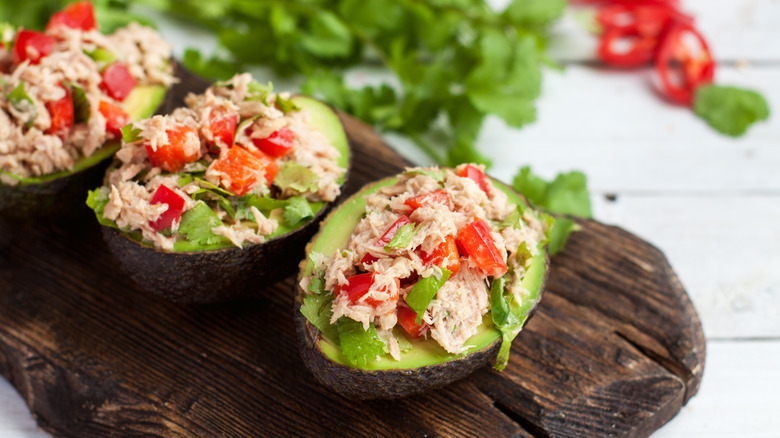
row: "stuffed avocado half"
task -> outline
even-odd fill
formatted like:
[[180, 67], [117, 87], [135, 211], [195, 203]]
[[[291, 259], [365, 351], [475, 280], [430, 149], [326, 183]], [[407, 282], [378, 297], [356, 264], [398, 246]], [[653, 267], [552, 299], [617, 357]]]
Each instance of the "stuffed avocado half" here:
[[266, 284], [293, 273], [306, 243], [316, 231], [319, 221], [339, 195], [346, 179], [350, 156], [346, 135], [336, 114], [326, 105], [310, 97], [273, 92], [272, 86], [257, 83], [247, 74], [240, 74], [227, 81], [216, 83], [203, 94], [187, 96], [186, 105], [165, 116], [157, 116], [129, 125], [124, 129], [123, 145], [107, 175], [103, 186], [90, 192], [87, 203], [95, 212], [108, 243], [124, 270], [140, 285], [173, 301], [191, 303], [223, 301], [250, 294], [249, 284]]
[[549, 263], [546, 248], [551, 218], [528, 207], [521, 196], [505, 185], [486, 176], [480, 167], [468, 164], [454, 169], [410, 169], [401, 175], [370, 184], [333, 211], [322, 224], [319, 232], [307, 246], [307, 257], [301, 264], [296, 301], [296, 315], [301, 353], [305, 363], [321, 383], [347, 396], [364, 399], [403, 397], [460, 379], [492, 360], [499, 371], [506, 366], [512, 341], [533, 313], [542, 296]]
[[130, 121], [148, 117], [162, 104], [168, 88], [174, 81], [169, 47], [153, 29], [133, 24], [107, 35], [100, 33], [95, 19], [93, 4], [79, 1], [54, 14], [44, 33], [0, 23], [3, 42], [0, 46], [0, 132], [5, 133], [0, 144], [0, 215], [17, 219], [47, 218], [57, 220], [80, 213], [84, 193], [100, 181], [111, 156], [120, 148], [120, 128]]

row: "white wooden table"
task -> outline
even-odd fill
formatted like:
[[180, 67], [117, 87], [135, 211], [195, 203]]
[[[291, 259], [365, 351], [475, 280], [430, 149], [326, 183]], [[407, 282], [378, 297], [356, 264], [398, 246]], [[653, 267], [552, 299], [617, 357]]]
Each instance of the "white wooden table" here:
[[[648, 87], [649, 71], [629, 72], [607, 70], [594, 63], [595, 39], [584, 32], [570, 14], [557, 26], [551, 49], [554, 58], [566, 65], [564, 73], [547, 72], [543, 95], [538, 104], [538, 122], [520, 131], [510, 130], [497, 120], [488, 120], [479, 141], [481, 149], [496, 162], [490, 173], [508, 183], [520, 165], [530, 164], [536, 172], [549, 179], [561, 170], [580, 169], [588, 175], [595, 217], [602, 222], [616, 224], [652, 242], [664, 251], [696, 305], [707, 337], [707, 360], [701, 389], [677, 417], [652, 436], [657, 437], [780, 437], [780, 0], [683, 0], [684, 8], [693, 13], [719, 64], [716, 82], [736, 84], [761, 91], [775, 112], [768, 123], [758, 124], [742, 139], [734, 140], [717, 135], [687, 109], [672, 107], [660, 100]], [[0, 438], [48, 437], [36, 426], [21, 398], [6, 381], [0, 378]], [[169, 23], [161, 30], [175, 45], [178, 56], [186, 46], [199, 45], [209, 51], [215, 43], [204, 35]], [[428, 160], [420, 153], [394, 137], [389, 140], [414, 161], [423, 164]]]

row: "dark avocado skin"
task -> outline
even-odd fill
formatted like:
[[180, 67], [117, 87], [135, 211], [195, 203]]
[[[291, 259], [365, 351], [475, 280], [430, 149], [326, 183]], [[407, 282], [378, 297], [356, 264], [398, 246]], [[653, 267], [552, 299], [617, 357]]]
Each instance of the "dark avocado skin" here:
[[91, 211], [84, 203], [85, 195], [89, 190], [101, 184], [110, 160], [106, 159], [96, 165], [72, 174], [43, 183], [20, 186], [8, 186], [0, 184], [0, 216], [12, 221], [41, 220], [51, 222], [56, 222], [73, 219], [82, 216]]
[[[293, 315], [295, 321], [300, 354], [306, 366], [318, 381], [327, 388], [348, 398], [361, 400], [380, 399], [396, 399], [421, 393], [444, 386], [464, 378], [483, 366], [494, 362], [503, 341], [500, 337], [484, 348], [447, 362], [408, 369], [368, 370], [348, 366], [330, 359], [320, 348], [320, 332], [301, 312], [301, 290], [299, 285], [306, 261], [302, 259], [298, 276], [295, 283], [295, 297]], [[545, 247], [545, 271], [538, 298], [530, 312], [525, 324], [534, 316], [543, 297], [549, 275], [550, 258], [548, 251]], [[306, 245], [306, 254], [310, 253], [313, 243], [330, 222], [331, 215], [323, 221], [318, 234]], [[343, 205], [360, 196], [360, 191], [342, 204]], [[528, 200], [523, 196], [518, 194], [528, 206]]]
[[117, 229], [105, 226], [101, 227], [105, 241], [124, 272], [144, 289], [171, 301], [182, 304], [202, 304], [220, 302], [249, 297], [260, 292], [273, 283], [294, 274], [297, 268], [297, 261], [304, 257], [304, 245], [317, 232], [320, 220], [330, 208], [331, 204], [325, 206], [307, 223], [295, 230], [260, 244], [247, 245], [242, 249], [237, 247], [203, 251], [185, 252], [168, 252], [144, 245], [128, 237]]

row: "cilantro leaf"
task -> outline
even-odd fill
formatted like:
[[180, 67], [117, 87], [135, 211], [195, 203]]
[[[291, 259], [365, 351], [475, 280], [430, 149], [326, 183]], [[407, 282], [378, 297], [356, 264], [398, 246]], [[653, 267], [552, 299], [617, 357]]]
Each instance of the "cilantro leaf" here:
[[188, 241], [195, 245], [202, 246], [209, 246], [229, 244], [231, 242], [224, 237], [213, 234], [212, 229], [224, 224], [205, 202], [199, 202], [191, 209], [186, 211], [182, 216], [178, 231], [179, 235], [185, 235]]
[[301, 109], [290, 99], [285, 99], [280, 96], [282, 95], [277, 94], [275, 102], [276, 106], [285, 114], [291, 111], [298, 111]]
[[74, 123], [79, 123], [88, 121], [90, 117], [91, 113], [90, 105], [85, 93], [84, 89], [77, 85], [73, 84], [66, 84], [71, 88], [74, 117]]
[[292, 228], [296, 227], [300, 223], [305, 220], [312, 218], [314, 214], [308, 201], [304, 198], [300, 196], [296, 196], [288, 199], [287, 204], [284, 208], [283, 214], [283, 218], [288, 225]]
[[770, 111], [767, 102], [764, 97], [754, 91], [728, 86], [709, 85], [700, 87], [697, 91], [694, 103], [694, 112], [703, 119], [715, 130], [725, 135], [736, 137], [743, 135], [751, 125], [758, 121], [762, 121], [768, 119]]
[[25, 89], [25, 81], [20, 81], [16, 88], [6, 95], [7, 98], [17, 111], [24, 113], [29, 113], [28, 119], [24, 122], [27, 128], [31, 128], [37, 116], [37, 109], [31, 97], [27, 93]]
[[[543, 208], [554, 213], [588, 218], [592, 217], [591, 207], [586, 178], [583, 173], [576, 171], [558, 174], [552, 182], [548, 183], [531, 172], [530, 167], [526, 166], [520, 169], [513, 180], [513, 188], [527, 198], [532, 205]], [[571, 233], [579, 229], [578, 225], [573, 220], [563, 217], [550, 218], [549, 239], [549, 251], [552, 256], [560, 251]]]
[[365, 366], [368, 362], [376, 359], [376, 357], [383, 354], [385, 350], [385, 344], [378, 336], [373, 323], [370, 324], [368, 330], [364, 330], [362, 324], [343, 315], [337, 322], [339, 342], [341, 346], [342, 352], [348, 360], [352, 366]]
[[275, 184], [284, 190], [289, 188], [301, 193], [317, 191], [319, 178], [317, 175], [306, 167], [294, 161], [285, 161], [280, 168], [278, 173], [274, 180]]
[[425, 175], [430, 177], [437, 181], [441, 182], [444, 181], [444, 171], [440, 171], [425, 169], [415, 169], [408, 171], [404, 172], [405, 175], [409, 175], [416, 174]]
[[141, 133], [141, 129], [134, 128], [133, 124], [131, 122], [120, 129], [123, 141], [127, 144], [142, 140]]
[[332, 310], [333, 294], [307, 294], [304, 298], [300, 310], [305, 317], [310, 322], [329, 340], [338, 344], [339, 336], [338, 327], [330, 323], [332, 315]]

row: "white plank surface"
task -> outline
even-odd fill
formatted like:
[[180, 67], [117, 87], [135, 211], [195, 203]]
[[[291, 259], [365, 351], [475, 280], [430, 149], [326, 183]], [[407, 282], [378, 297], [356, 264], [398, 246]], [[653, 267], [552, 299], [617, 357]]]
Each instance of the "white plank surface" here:
[[[548, 178], [561, 170], [584, 169], [590, 180], [596, 219], [626, 228], [658, 246], [665, 252], [697, 307], [708, 339], [708, 354], [702, 389], [679, 416], [653, 436], [662, 438], [691, 437], [780, 437], [780, 315], [780, 116], [775, 114], [769, 123], [758, 125], [745, 137], [737, 141], [716, 135], [687, 109], [670, 106], [656, 96], [648, 85], [649, 71], [617, 72], [603, 69], [593, 62], [594, 41], [569, 14], [557, 27], [551, 46], [552, 57], [568, 65], [564, 73], [547, 72], [537, 122], [520, 131], [508, 129], [498, 120], [488, 120], [480, 138], [480, 148], [495, 160], [492, 174], [508, 182], [521, 165], [531, 164], [536, 172]], [[761, 90], [776, 113], [780, 110], [780, 0], [682, 0], [686, 10], [692, 12], [720, 63], [718, 81]], [[22, 400], [8, 383], [0, 378], [0, 438], [47, 437], [37, 428]], [[203, 33], [169, 23], [161, 28], [179, 56], [188, 45], [210, 53], [215, 42]], [[417, 163], [426, 163], [426, 158], [394, 137], [388, 139]], [[356, 82], [375, 81], [377, 76], [363, 72], [352, 76]], [[606, 200], [604, 194], [617, 194], [616, 202]], [[508, 0], [493, 0], [494, 5]]]

